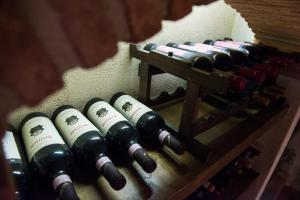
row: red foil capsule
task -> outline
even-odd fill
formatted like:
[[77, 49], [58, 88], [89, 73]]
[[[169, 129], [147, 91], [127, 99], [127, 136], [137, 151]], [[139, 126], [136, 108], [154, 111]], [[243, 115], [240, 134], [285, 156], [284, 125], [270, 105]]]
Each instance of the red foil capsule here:
[[266, 73], [268, 79], [275, 80], [276, 80], [279, 74], [279, 67], [273, 66], [274, 65], [264, 64], [256, 64], [254, 67], [254, 69], [262, 71]]
[[237, 74], [241, 76], [251, 80], [255, 82], [255, 83], [260, 85], [261, 84], [266, 80], [266, 74], [262, 71], [255, 70], [244, 67], [242, 67], [238, 70]]
[[234, 90], [237, 91], [243, 91], [245, 90], [247, 85], [247, 81], [243, 78], [239, 76], [238, 76], [233, 75], [229, 77], [229, 87]]

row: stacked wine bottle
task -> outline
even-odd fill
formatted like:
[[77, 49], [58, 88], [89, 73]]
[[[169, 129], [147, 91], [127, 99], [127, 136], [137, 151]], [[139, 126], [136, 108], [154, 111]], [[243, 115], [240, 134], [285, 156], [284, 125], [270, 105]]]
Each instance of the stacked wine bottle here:
[[170, 57], [181, 60], [187, 63], [190, 63], [191, 67], [212, 73], [213, 72], [224, 74], [228, 77], [228, 89], [226, 93], [217, 93], [213, 95], [204, 96], [202, 99], [206, 102], [215, 106], [221, 109], [227, 108], [230, 102], [237, 101], [248, 98], [258, 105], [265, 107], [269, 106], [271, 102], [277, 101], [282, 103], [286, 100], [283, 97], [284, 89], [275, 83], [284, 59], [277, 61], [272, 56], [268, 57], [268, 47], [262, 45], [246, 42], [238, 42], [230, 40], [227, 38], [223, 40], [207, 40], [203, 43], [191, 42], [186, 42], [182, 44], [171, 42], [165, 45], [159, 45], [152, 43], [147, 44], [143, 49], [147, 51], [155, 51], [163, 56]]
[[[45, 113], [37, 112], [31, 113], [22, 120], [19, 131], [21, 134], [25, 148], [23, 148], [15, 129], [6, 132], [2, 142], [7, 160], [9, 161], [16, 184], [16, 196], [20, 199], [27, 199], [29, 191], [29, 174], [33, 175], [35, 180], [37, 177], [52, 186], [57, 198], [61, 200], [75, 200], [79, 198], [73, 185], [70, 174], [75, 160], [83, 165], [87, 168], [97, 170], [100, 175], [101, 173], [113, 189], [118, 190], [122, 189], [126, 184], [126, 177], [117, 169], [112, 160], [120, 164], [127, 164], [133, 160], [137, 162], [146, 173], [151, 173], [156, 169], [157, 165], [155, 161], [138, 142], [152, 146], [165, 145], [179, 155], [183, 154], [185, 150], [183, 144], [167, 131], [166, 125], [164, 120], [159, 114], [132, 97], [120, 92], [114, 95], [111, 99], [111, 105], [100, 98], [93, 98], [86, 103], [83, 114], [71, 105], [64, 105], [57, 108], [52, 115], [52, 122]], [[23, 155], [26, 151], [27, 159]]]

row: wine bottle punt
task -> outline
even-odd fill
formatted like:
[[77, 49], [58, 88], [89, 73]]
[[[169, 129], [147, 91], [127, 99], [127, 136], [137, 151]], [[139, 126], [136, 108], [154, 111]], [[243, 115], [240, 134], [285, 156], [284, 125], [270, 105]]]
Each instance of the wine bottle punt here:
[[139, 134], [136, 128], [132, 126], [126, 118], [118, 112], [108, 103], [99, 98], [93, 98], [85, 104], [84, 112], [90, 121], [103, 133], [104, 133], [108, 144], [109, 150], [112, 154], [119, 156], [121, 160], [123, 156], [127, 155], [123, 153], [126, 152], [147, 172], [150, 173], [156, 169], [157, 165], [156, 163], [146, 152], [138, 143]]
[[144, 50], [151, 51], [155, 50], [156, 51], [166, 56], [179, 58], [180, 59], [186, 62], [190, 62], [193, 67], [206, 71], [211, 72], [213, 71], [213, 67], [214, 65], [212, 59], [208, 56], [202, 53], [199, 53], [187, 51], [162, 45], [158, 45], [153, 43], [148, 43], [144, 48]]
[[72, 153], [59, 134], [53, 123], [51, 121], [46, 114], [38, 112], [34, 112], [26, 116], [23, 120], [20, 126], [25, 147], [29, 162], [34, 174], [42, 175], [41, 176], [50, 180], [59, 200], [77, 200], [79, 199], [74, 188], [71, 180], [68, 174], [70, 172], [73, 162], [73, 158]]
[[98, 170], [115, 190], [120, 190], [125, 186], [126, 182], [125, 178], [118, 170], [112, 162], [107, 156], [107, 149], [105, 137], [100, 132], [85, 116], [71, 105], [63, 105], [55, 110], [53, 114], [52, 118], [56, 126], [63, 137], [73, 152], [76, 157], [81, 162], [85, 163], [90, 166], [95, 166]]
[[208, 56], [213, 60], [214, 66], [216, 68], [225, 71], [227, 71], [231, 69], [233, 65], [233, 61], [232, 60], [227, 54], [220, 52], [212, 51], [209, 45], [202, 44], [204, 45], [202, 46], [191, 46], [183, 44], [179, 44], [172, 42], [171, 42], [166, 45], [167, 46], [193, 52], [206, 54]]
[[181, 142], [180, 142], [172, 135], [165, 129], [166, 125], [164, 119], [157, 113], [132, 97], [122, 92], [119, 92], [112, 96], [110, 103], [117, 110], [137, 128], [141, 136], [141, 140], [145, 143], [152, 144], [159, 142], [167, 146], [177, 154], [180, 155], [184, 154], [185, 149]]
[[4, 155], [10, 167], [14, 182], [15, 186], [15, 193], [16, 199], [21, 200], [23, 200], [27, 198], [30, 180], [27, 161], [25, 157], [24, 158], [24, 153], [21, 142], [18, 137], [14, 128], [10, 128], [13, 130], [9, 131], [5, 131], [4, 135], [2, 139], [2, 145], [4, 153]]

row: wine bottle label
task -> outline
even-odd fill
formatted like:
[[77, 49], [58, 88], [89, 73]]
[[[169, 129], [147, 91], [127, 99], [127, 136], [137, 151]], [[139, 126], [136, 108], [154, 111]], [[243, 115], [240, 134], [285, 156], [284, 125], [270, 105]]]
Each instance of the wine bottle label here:
[[94, 103], [88, 110], [87, 115], [90, 120], [100, 129], [102, 133], [107, 134], [108, 131], [112, 126], [121, 121], [128, 121], [127, 119], [114, 109], [111, 105], [106, 102], [102, 101], [101, 101]]
[[240, 49], [241, 43], [232, 41], [216, 41], [215, 40], [214, 45], [224, 47], [235, 49], [241, 50]]
[[180, 57], [184, 57], [184, 56], [187, 52], [183, 50], [178, 49], [167, 46], [163, 46], [161, 45], [157, 47], [156, 50], [169, 54], [167, 53], [172, 52], [174, 56]]
[[132, 97], [128, 95], [122, 95], [115, 101], [114, 106], [117, 110], [121, 113], [131, 122], [135, 125], [136, 125], [139, 119], [146, 113], [152, 110]]
[[69, 108], [69, 109], [64, 110], [58, 114], [55, 120], [55, 124], [60, 132], [63, 136], [69, 146], [71, 147], [77, 139], [79, 137], [84, 134], [88, 132], [93, 131], [99, 132], [99, 131], [82, 113], [77, 110], [73, 108]]
[[57, 188], [57, 187], [63, 183], [68, 182], [72, 183], [72, 182], [71, 178], [67, 175], [63, 174], [64, 175], [60, 175], [55, 178], [52, 183], [52, 185], [55, 191]]
[[59, 134], [57, 130], [51, 121], [47, 117], [43, 117], [41, 116], [39, 117], [35, 117], [29, 120], [23, 125], [22, 130], [22, 135], [23, 137], [26, 150], [29, 161], [31, 161], [32, 158], [37, 151], [46, 146], [53, 144], [65, 144], [63, 140]]
[[21, 157], [15, 140], [14, 137], [13, 133], [9, 131], [6, 131], [2, 139], [2, 144], [4, 152], [6, 159], [21, 159]]

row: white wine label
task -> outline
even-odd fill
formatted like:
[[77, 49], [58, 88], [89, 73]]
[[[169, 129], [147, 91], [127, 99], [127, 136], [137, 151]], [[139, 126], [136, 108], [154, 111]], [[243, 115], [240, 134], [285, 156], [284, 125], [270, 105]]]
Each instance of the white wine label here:
[[9, 131], [6, 131], [2, 139], [2, 144], [4, 152], [6, 159], [21, 159], [17, 145], [15, 141], [13, 133]]
[[107, 163], [111, 163], [112, 161], [106, 156], [102, 157], [101, 158], [97, 160], [96, 164], [96, 168], [100, 171], [103, 166]]
[[131, 122], [135, 125], [136, 125], [141, 116], [152, 110], [132, 97], [128, 95], [122, 95], [115, 101], [114, 106], [117, 110], [121, 113]]
[[156, 50], [166, 53], [172, 52], [174, 56], [180, 57], [184, 57], [184, 56], [187, 52], [183, 50], [178, 49], [167, 46], [163, 46], [161, 45], [157, 47]]
[[241, 43], [237, 42], [227, 41], [216, 41], [214, 44], [214, 45], [219, 46], [230, 48], [236, 49], [240, 50]]
[[52, 185], [55, 191], [57, 188], [57, 187], [63, 183], [68, 182], [72, 183], [72, 182], [71, 178], [67, 175], [63, 174], [64, 175], [60, 175], [55, 178], [52, 183]]
[[32, 158], [37, 151], [46, 146], [53, 144], [65, 144], [63, 140], [59, 134], [57, 130], [51, 121], [51, 120], [46, 117], [40, 116], [39, 117], [35, 117], [29, 120], [23, 125], [22, 130], [22, 134], [24, 141], [25, 146], [29, 161], [31, 161]]
[[67, 144], [71, 147], [77, 139], [79, 137], [85, 133], [89, 132], [90, 131], [95, 131], [99, 132], [99, 131], [82, 113], [77, 110], [73, 108], [69, 108], [69, 109], [64, 110], [58, 114], [55, 120], [55, 124], [65, 140], [66, 140]]
[[112, 126], [121, 121], [128, 121], [127, 119], [114, 109], [111, 105], [104, 101], [100, 101], [95, 103], [88, 109], [87, 115], [90, 120], [99, 128], [102, 133], [107, 134], [108, 131]]

